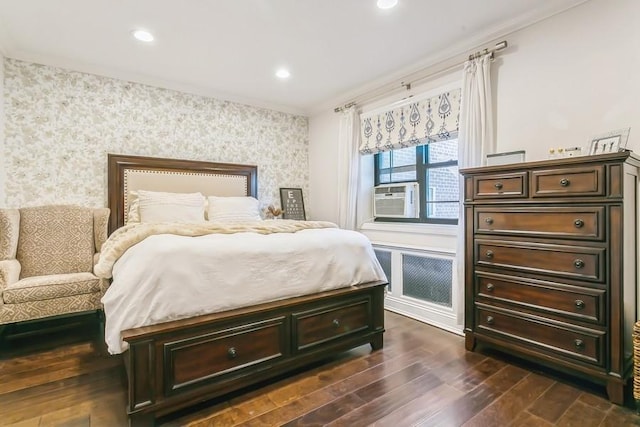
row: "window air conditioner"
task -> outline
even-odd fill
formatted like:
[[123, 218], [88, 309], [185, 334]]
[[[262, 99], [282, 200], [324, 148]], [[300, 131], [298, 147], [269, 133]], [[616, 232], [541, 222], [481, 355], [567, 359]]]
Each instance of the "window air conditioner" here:
[[378, 186], [374, 188], [374, 217], [379, 218], [419, 218], [418, 182], [411, 183], [407, 183]]

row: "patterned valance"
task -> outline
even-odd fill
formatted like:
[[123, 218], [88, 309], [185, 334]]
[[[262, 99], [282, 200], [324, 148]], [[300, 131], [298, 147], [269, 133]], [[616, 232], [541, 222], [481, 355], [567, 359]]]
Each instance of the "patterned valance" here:
[[379, 111], [372, 114], [361, 116], [361, 141], [359, 150], [361, 154], [373, 154], [394, 149], [420, 145], [456, 137], [458, 133], [461, 89], [457, 88], [434, 96], [419, 100], [413, 100], [385, 111]]

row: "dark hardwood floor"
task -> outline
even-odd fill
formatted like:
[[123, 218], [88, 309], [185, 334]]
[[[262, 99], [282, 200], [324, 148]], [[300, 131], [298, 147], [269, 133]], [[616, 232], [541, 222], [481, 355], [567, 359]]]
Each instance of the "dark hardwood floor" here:
[[[159, 426], [351, 426], [531, 426], [615, 426], [640, 425], [640, 418], [634, 413], [631, 395], [625, 408], [607, 402], [604, 388], [545, 370], [496, 352], [469, 353], [464, 350], [463, 338], [393, 313], [386, 313], [385, 347], [373, 353], [369, 346], [363, 346], [337, 357], [247, 390], [214, 400], [158, 420]], [[126, 426], [124, 370], [120, 356], [99, 355], [96, 349], [97, 326], [87, 317], [84, 325], [76, 324], [56, 332], [9, 340], [0, 353], [0, 426]]]

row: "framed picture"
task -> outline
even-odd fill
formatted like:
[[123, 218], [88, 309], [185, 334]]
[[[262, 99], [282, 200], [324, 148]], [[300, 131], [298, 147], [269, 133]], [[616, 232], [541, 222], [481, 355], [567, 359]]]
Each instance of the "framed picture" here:
[[630, 131], [630, 128], [626, 128], [610, 132], [592, 137], [590, 144], [589, 153], [591, 155], [603, 154], [608, 153], [612, 153], [624, 150], [626, 146]]
[[283, 219], [306, 220], [304, 206], [302, 188], [279, 188], [280, 192], [281, 206], [283, 211], [282, 214]]
[[489, 154], [486, 155], [486, 165], [498, 165], [525, 162], [525, 150], [520, 150], [518, 151]]

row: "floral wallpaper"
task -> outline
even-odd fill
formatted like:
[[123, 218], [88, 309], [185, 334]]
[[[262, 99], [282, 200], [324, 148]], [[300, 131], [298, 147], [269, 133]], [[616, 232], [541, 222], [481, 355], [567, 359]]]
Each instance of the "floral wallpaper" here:
[[107, 153], [189, 159], [233, 163], [254, 164], [258, 165], [258, 195], [263, 207], [271, 203], [280, 204], [278, 187], [302, 187], [305, 195], [308, 191], [308, 121], [305, 117], [119, 80], [5, 58], [4, 63], [5, 141], [6, 207], [17, 207], [61, 203], [99, 207], [107, 205]]

